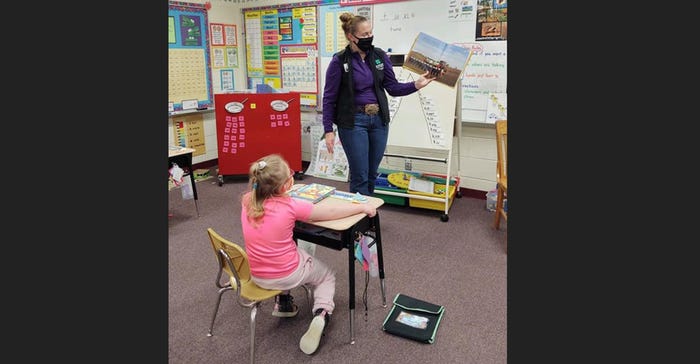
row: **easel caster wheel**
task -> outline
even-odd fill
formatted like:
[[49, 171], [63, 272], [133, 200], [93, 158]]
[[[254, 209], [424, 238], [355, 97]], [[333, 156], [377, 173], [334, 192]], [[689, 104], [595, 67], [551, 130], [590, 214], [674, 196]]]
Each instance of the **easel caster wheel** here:
[[449, 220], [449, 216], [446, 214], [442, 214], [440, 218], [441, 221], [443, 222], [447, 222]]
[[218, 186], [222, 186], [224, 181], [223, 176], [224, 175], [218, 175]]

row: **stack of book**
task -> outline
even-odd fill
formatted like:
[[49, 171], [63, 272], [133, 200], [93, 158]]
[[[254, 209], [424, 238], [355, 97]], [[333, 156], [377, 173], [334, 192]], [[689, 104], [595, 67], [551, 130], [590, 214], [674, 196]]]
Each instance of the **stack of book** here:
[[332, 186], [316, 183], [312, 183], [303, 186], [290, 192], [290, 196], [294, 198], [306, 200], [315, 203], [322, 200], [335, 192], [336, 188]]

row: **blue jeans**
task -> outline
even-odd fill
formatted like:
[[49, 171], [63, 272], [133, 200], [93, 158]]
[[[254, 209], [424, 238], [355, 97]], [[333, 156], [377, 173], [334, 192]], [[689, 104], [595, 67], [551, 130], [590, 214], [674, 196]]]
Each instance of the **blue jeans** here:
[[384, 125], [379, 115], [367, 115], [363, 113], [356, 113], [354, 121], [354, 126], [352, 129], [338, 128], [338, 134], [344, 151], [348, 159], [350, 175], [349, 191], [353, 193], [358, 192], [367, 196], [372, 196], [374, 191], [375, 183], [378, 172], [378, 168], [382, 160], [386, 147], [388, 135], [388, 125]]

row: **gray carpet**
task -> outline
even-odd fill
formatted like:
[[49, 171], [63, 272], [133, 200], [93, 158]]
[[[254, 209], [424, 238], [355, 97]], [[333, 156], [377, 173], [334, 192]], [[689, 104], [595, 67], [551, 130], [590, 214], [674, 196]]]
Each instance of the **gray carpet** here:
[[[302, 287], [292, 291], [301, 312], [294, 318], [271, 317], [272, 301], [263, 303], [257, 315], [256, 340], [256, 363], [307, 363], [506, 363], [507, 355], [507, 256], [506, 251], [507, 223], [502, 221], [499, 232], [492, 228], [494, 213], [485, 209], [486, 200], [464, 197], [455, 199], [449, 212], [449, 222], [440, 221], [441, 211], [384, 204], [379, 210], [383, 246], [387, 307], [382, 307], [379, 279], [370, 277], [367, 289], [368, 309], [366, 317], [362, 299], [366, 274], [357, 263], [356, 268], [355, 345], [349, 345], [349, 329], [347, 253], [317, 246], [315, 255], [336, 269], [335, 312], [316, 353], [307, 356], [299, 348], [299, 340], [308, 327], [312, 314]], [[249, 310], [238, 305], [232, 291], [224, 295], [214, 327], [214, 337], [207, 336], [217, 292], [214, 282], [217, 270], [217, 263], [205, 229], [211, 227], [223, 236], [242, 245], [239, 198], [246, 186], [245, 178], [227, 176], [221, 187], [214, 178], [197, 182], [199, 218], [193, 200], [183, 200], [179, 189], [169, 192], [169, 323], [169, 363], [247, 363], [249, 359]], [[445, 313], [433, 344], [425, 344], [384, 333], [381, 328], [394, 296], [399, 293], [443, 305]], [[306, 176], [297, 183], [321, 182], [347, 191], [347, 183]]]

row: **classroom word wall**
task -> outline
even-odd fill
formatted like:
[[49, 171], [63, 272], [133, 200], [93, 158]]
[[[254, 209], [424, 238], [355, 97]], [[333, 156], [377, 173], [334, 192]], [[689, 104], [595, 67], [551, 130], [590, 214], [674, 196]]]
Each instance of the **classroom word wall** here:
[[315, 5], [297, 8], [252, 10], [244, 11], [245, 24], [248, 88], [253, 89], [259, 84], [264, 84], [276, 89], [282, 89], [302, 93], [301, 106], [316, 107], [318, 98], [318, 88], [317, 13]]

